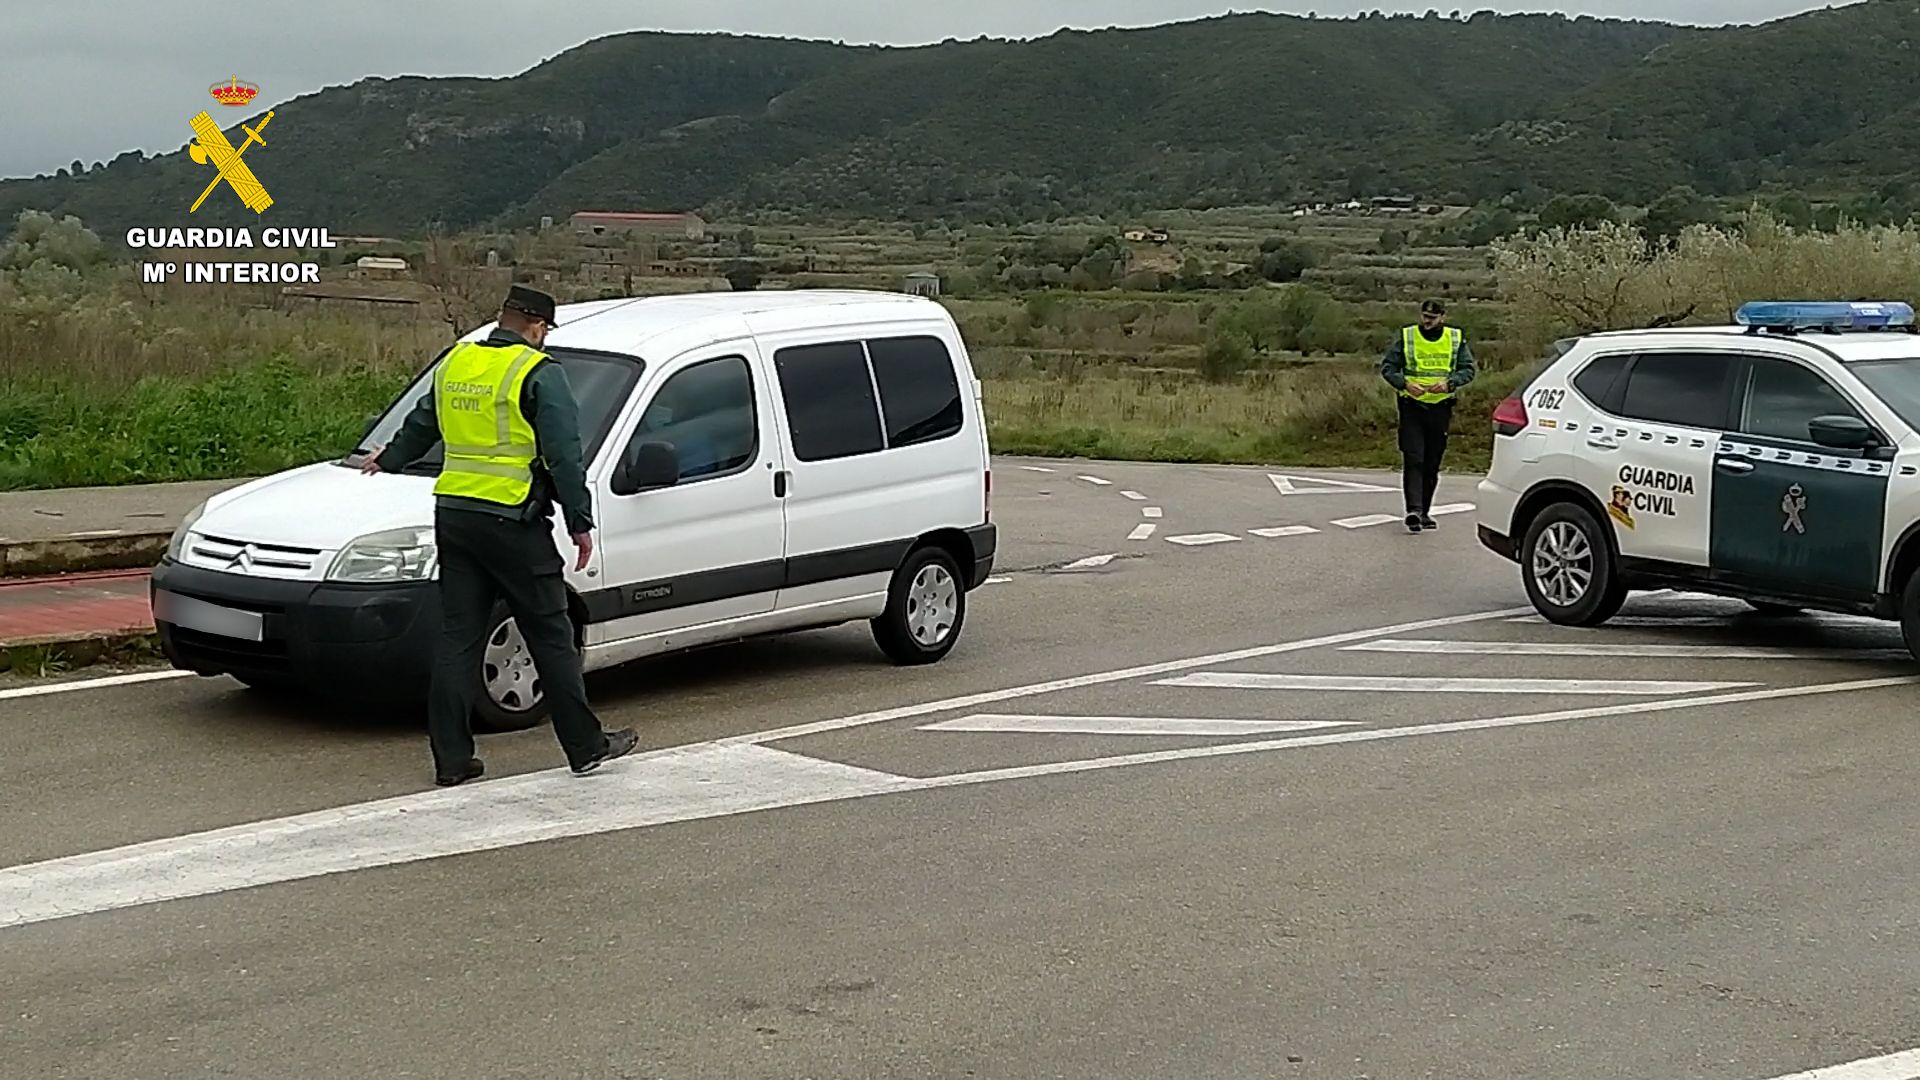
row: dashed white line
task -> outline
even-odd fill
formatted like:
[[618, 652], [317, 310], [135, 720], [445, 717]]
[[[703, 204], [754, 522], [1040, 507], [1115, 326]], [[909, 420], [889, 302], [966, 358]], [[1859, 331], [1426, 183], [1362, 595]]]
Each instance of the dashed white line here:
[[1265, 720], [1116, 716], [1071, 716], [1044, 714], [973, 714], [920, 726], [918, 730], [982, 733], [1014, 733], [1193, 736], [1270, 734], [1358, 726], [1358, 722], [1313, 720]]
[[1085, 482], [1098, 486], [1111, 486], [1112, 482], [1099, 477], [1087, 475], [1082, 475], [1077, 478]]
[[1388, 514], [1374, 514], [1335, 520], [1331, 524], [1348, 529], [1357, 529], [1401, 521], [1401, 517]]
[[1215, 689], [1438, 693], [1585, 695], [1673, 695], [1756, 686], [1753, 682], [1523, 678], [1428, 677], [1416, 676], [1355, 676], [1249, 672], [1200, 672], [1157, 681], [1152, 685]]
[[1158, 507], [1150, 506], [1142, 509], [1142, 516], [1149, 519], [1161, 519], [1163, 516], [1162, 508]]
[[1319, 533], [1319, 530], [1311, 526], [1301, 525], [1286, 526], [1266, 528], [1259, 528], [1248, 530], [1253, 535], [1268, 538], [1278, 538]]
[[1018, 467], [1022, 470], [1039, 473], [1053, 473], [1057, 471], [1051, 468], [1027, 465]]
[[1080, 559], [1061, 568], [1068, 571], [1101, 567], [1106, 565], [1116, 558], [1117, 554], [1101, 554]]
[[1388, 639], [1345, 646], [1342, 651], [1447, 655], [1516, 655], [1645, 658], [1793, 660], [1798, 659], [1911, 661], [1911, 653], [1901, 648], [1806, 647], [1754, 647], [1744, 646], [1644, 643], [1543, 642]]
[[1222, 543], [1237, 542], [1240, 538], [1231, 534], [1215, 532], [1166, 537], [1167, 542], [1185, 546], [1203, 546]]
[[1147, 497], [1143, 494], [1136, 491], [1124, 490], [1119, 493], [1125, 498], [1132, 501], [1145, 501]]
[[1150, 522], [1137, 525], [1128, 536], [1129, 541], [1143, 541], [1151, 538], [1157, 529], [1156, 525]]

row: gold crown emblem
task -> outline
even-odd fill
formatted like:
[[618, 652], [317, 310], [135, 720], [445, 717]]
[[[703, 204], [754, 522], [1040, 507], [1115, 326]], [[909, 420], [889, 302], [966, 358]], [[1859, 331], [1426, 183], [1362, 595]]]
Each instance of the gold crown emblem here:
[[211, 96], [221, 104], [228, 106], [244, 106], [251, 102], [259, 91], [258, 85], [238, 80], [235, 75], [226, 83], [215, 83], [209, 89]]

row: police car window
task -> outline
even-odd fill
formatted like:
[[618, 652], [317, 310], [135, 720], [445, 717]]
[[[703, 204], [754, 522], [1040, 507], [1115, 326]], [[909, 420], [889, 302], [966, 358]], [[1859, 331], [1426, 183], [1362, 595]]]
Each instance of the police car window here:
[[735, 356], [702, 361], [673, 374], [650, 401], [634, 433], [632, 443], [665, 442], [674, 446], [682, 483], [736, 472], [750, 464], [757, 454], [757, 429], [750, 371], [744, 358]]
[[1848, 367], [1875, 395], [1898, 415], [1909, 426], [1920, 428], [1920, 358], [1893, 359], [1850, 363]]
[[888, 446], [897, 447], [938, 440], [956, 435], [962, 428], [962, 403], [951, 355], [938, 337], [871, 338], [867, 343], [885, 420]]
[[1741, 428], [1742, 433], [1811, 443], [1809, 421], [1823, 415], [1859, 416], [1857, 410], [1838, 390], [1817, 373], [1796, 363], [1776, 358], [1755, 357], [1751, 362], [1751, 375], [1745, 397]]
[[1618, 414], [1630, 419], [1709, 429], [1726, 428], [1733, 357], [1708, 353], [1644, 353], [1636, 356], [1627, 378]]
[[1611, 411], [1619, 411], [1619, 377], [1626, 368], [1631, 358], [1631, 354], [1615, 354], [1596, 358], [1590, 362], [1573, 377], [1572, 383], [1581, 395], [1597, 407]]
[[796, 456], [803, 461], [819, 461], [876, 452], [884, 448], [884, 436], [865, 350], [859, 342], [834, 343], [789, 347], [775, 352], [775, 365], [788, 416]]

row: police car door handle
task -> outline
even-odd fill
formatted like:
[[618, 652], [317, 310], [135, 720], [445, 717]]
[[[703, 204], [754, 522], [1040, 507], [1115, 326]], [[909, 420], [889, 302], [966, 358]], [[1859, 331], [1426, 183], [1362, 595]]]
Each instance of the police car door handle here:
[[1736, 458], [1721, 457], [1716, 459], [1715, 463], [1716, 467], [1725, 471], [1739, 473], [1747, 473], [1753, 471], [1754, 467], [1752, 462]]
[[1593, 435], [1588, 438], [1587, 442], [1589, 446], [1599, 449], [1617, 449], [1619, 444], [1612, 437], [1604, 435]]

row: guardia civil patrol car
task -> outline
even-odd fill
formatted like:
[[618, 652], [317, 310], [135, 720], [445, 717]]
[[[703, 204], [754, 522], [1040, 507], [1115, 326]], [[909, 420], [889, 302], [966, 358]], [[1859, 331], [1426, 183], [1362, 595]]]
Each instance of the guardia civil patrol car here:
[[1518, 564], [1531, 603], [1547, 620], [1564, 625], [1595, 626], [1615, 616], [1631, 589], [1673, 588], [1739, 598], [1762, 610], [1816, 609], [1898, 620], [1910, 649], [1920, 658], [1920, 334], [1911, 305], [1897, 302], [1755, 302], [1740, 307], [1731, 326], [1596, 333], [1568, 341], [1494, 412], [1495, 443], [1490, 471], [1479, 485], [1478, 537], [1484, 546]]

